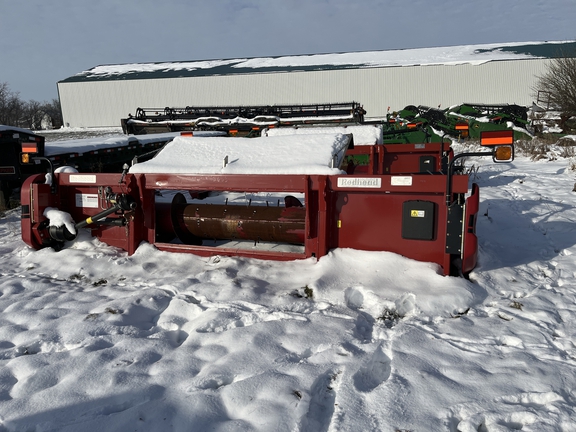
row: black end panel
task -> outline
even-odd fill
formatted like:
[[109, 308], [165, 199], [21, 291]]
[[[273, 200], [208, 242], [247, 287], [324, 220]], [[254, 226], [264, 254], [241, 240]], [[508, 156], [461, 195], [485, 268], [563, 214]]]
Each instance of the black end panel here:
[[462, 250], [462, 236], [463, 228], [464, 206], [455, 202], [449, 206], [448, 211], [447, 229], [446, 246], [446, 253], [456, 255], [460, 255]]
[[30, 212], [30, 205], [22, 205], [21, 208], [21, 219], [27, 219], [31, 217]]
[[436, 219], [435, 214], [435, 202], [415, 200], [413, 201], [407, 201], [403, 203], [402, 226], [402, 238], [406, 239], [423, 240], [433, 240], [435, 236]]
[[419, 172], [422, 173], [433, 173], [437, 171], [437, 161], [436, 157], [428, 155], [429, 156], [422, 156], [420, 157], [419, 166]]

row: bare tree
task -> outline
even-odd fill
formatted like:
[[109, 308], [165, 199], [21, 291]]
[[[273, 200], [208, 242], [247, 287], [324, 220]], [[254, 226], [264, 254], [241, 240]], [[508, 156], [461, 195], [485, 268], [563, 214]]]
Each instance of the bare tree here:
[[545, 95], [550, 107], [560, 112], [561, 120], [560, 127], [566, 132], [566, 123], [571, 117], [576, 116], [576, 51], [572, 51], [568, 52], [560, 51], [558, 56], [551, 60], [546, 73], [539, 77], [536, 86], [532, 89], [536, 94], [540, 93]]
[[47, 116], [49, 117], [52, 128], [59, 128], [63, 126], [63, 119], [60, 102], [58, 99], [52, 99], [52, 102], [44, 102], [42, 108]]
[[22, 112], [22, 116], [20, 120], [19, 126], [25, 128], [33, 130], [41, 129], [41, 125], [44, 114], [41, 103], [33, 100], [28, 101], [30, 102], [25, 103]]
[[0, 124], [25, 128], [35, 130], [41, 129], [45, 127], [52, 127], [57, 128], [62, 126], [63, 120], [59, 101], [55, 98], [50, 102], [40, 102], [32, 100], [25, 102], [20, 99], [19, 93], [11, 91], [7, 83], [0, 83]]
[[19, 97], [19, 94], [11, 91], [6, 83], [0, 83], [0, 124], [15, 126], [19, 126], [19, 123], [23, 108], [22, 103]]

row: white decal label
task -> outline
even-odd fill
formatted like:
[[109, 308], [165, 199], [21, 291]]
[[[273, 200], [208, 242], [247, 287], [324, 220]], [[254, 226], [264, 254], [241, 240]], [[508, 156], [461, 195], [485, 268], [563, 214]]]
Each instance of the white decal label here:
[[98, 208], [98, 194], [76, 194], [76, 207], [87, 208]]
[[337, 186], [344, 188], [381, 188], [381, 178], [353, 178], [339, 177], [337, 180]]
[[90, 183], [95, 184], [96, 182], [96, 175], [79, 175], [75, 174], [77, 175], [70, 175], [69, 179], [70, 183]]
[[412, 184], [412, 177], [408, 176], [395, 176], [391, 178], [391, 185], [394, 186], [411, 186]]
[[424, 218], [425, 216], [425, 211], [421, 210], [411, 210], [411, 217], [420, 218]]

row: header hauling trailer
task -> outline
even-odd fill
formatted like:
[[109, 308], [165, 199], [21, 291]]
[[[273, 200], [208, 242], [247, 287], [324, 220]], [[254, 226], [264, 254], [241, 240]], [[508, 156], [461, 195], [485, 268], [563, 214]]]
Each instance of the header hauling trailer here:
[[[173, 133], [155, 134], [137, 137], [124, 135], [48, 142], [44, 136], [38, 135], [26, 129], [0, 125], [0, 209], [12, 199], [17, 202], [22, 182], [30, 175], [40, 173], [46, 173], [50, 169], [65, 166], [71, 166], [82, 172], [96, 172], [120, 170], [124, 164], [129, 162], [135, 157], [142, 159], [150, 156], [156, 151], [179, 134]], [[196, 132], [197, 136], [201, 134], [207, 135], [222, 134], [217, 132]]]
[[13, 190], [20, 187], [22, 180], [30, 175], [38, 172], [37, 168], [33, 165], [25, 165], [20, 163], [20, 156], [24, 151], [28, 154], [39, 154], [44, 155], [45, 137], [35, 134], [30, 130], [7, 126], [0, 125], [0, 208], [2, 208], [7, 204], [11, 197]]
[[[202, 255], [244, 256], [264, 259], [287, 260], [324, 256], [333, 248], [350, 248], [372, 251], [391, 251], [413, 259], [436, 263], [445, 275], [466, 275], [475, 267], [477, 251], [475, 225], [479, 204], [478, 185], [468, 186], [469, 179], [455, 164], [463, 156], [492, 156], [495, 161], [513, 161], [512, 131], [485, 134], [481, 140], [487, 151], [463, 154], [444, 159], [450, 153], [439, 143], [396, 145], [353, 146], [351, 134], [326, 134], [265, 137], [249, 139], [177, 137], [151, 160], [125, 168], [123, 174], [94, 174], [60, 173], [54, 175], [52, 184], [45, 184], [45, 174], [29, 177], [22, 187], [22, 235], [25, 242], [35, 249], [49, 246], [59, 249], [76, 238], [79, 229], [88, 228], [93, 236], [132, 255], [143, 240], [165, 251], [186, 252]], [[349, 153], [364, 153], [370, 161], [365, 166], [345, 165]]]

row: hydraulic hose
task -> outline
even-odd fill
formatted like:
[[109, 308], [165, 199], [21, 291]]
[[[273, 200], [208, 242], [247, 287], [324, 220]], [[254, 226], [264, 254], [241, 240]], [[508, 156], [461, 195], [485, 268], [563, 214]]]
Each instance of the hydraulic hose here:
[[[60, 227], [50, 226], [48, 230], [50, 237], [58, 242], [72, 241], [76, 238], [78, 230], [79, 229], [103, 220], [109, 215], [121, 210], [126, 211], [134, 210], [137, 205], [129, 195], [122, 194], [118, 194], [113, 201], [117, 203], [109, 208], [101, 212], [75, 224], [76, 233], [71, 233], [64, 225]], [[115, 225], [116, 223], [111, 222], [110, 225]]]

